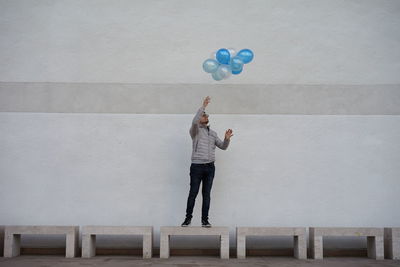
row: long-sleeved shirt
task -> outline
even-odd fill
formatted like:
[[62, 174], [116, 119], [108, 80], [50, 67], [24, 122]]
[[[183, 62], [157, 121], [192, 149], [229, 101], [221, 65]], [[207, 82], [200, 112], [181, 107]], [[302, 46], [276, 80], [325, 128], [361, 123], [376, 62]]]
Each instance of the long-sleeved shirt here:
[[202, 115], [205, 110], [204, 106], [201, 106], [194, 117], [189, 132], [192, 139], [192, 148], [191, 163], [207, 163], [215, 161], [215, 146], [225, 151], [229, 145], [230, 140], [225, 138], [223, 142], [218, 136], [217, 133], [208, 126], [203, 125], [199, 121]]

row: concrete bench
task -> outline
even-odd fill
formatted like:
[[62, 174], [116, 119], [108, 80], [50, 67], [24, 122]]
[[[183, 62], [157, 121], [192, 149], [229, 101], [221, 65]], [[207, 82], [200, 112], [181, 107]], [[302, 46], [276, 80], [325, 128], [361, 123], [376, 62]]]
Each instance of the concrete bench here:
[[367, 249], [369, 258], [373, 258], [379, 260], [384, 259], [383, 232], [383, 228], [347, 227], [310, 227], [309, 232], [310, 245], [311, 253], [312, 258], [317, 259], [323, 259], [323, 236], [363, 236], [367, 237]]
[[307, 257], [306, 229], [305, 227], [244, 227], [236, 227], [237, 249], [237, 258], [243, 259], [246, 258], [246, 236], [294, 236], [294, 256], [299, 259], [306, 259]]
[[153, 226], [82, 226], [82, 257], [89, 258], [95, 256], [96, 248], [96, 235], [143, 235], [143, 258], [151, 258], [152, 256]]
[[202, 227], [187, 227], [165, 226], [161, 227], [160, 234], [160, 258], [169, 258], [170, 254], [170, 236], [175, 235], [195, 236], [200, 235], [198, 236], [215, 235], [220, 236], [220, 255], [221, 259], [229, 259], [229, 227], [212, 227], [208, 228]]
[[384, 241], [385, 257], [390, 259], [399, 260], [400, 258], [400, 227], [396, 227], [398, 228], [384, 228]]
[[78, 247], [79, 235], [78, 237], [79, 230], [79, 226], [5, 226], [4, 247], [4, 257], [12, 257], [20, 255], [20, 251], [21, 235], [29, 234], [30, 235], [36, 234], [37, 235], [53, 235], [57, 234], [66, 235], [66, 257], [71, 258], [75, 257]]

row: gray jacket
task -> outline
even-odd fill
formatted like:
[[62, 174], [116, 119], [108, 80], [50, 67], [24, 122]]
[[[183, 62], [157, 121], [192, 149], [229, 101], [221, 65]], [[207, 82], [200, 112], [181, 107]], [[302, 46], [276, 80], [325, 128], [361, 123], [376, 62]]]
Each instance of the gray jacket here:
[[218, 137], [216, 132], [212, 130], [207, 126], [202, 125], [199, 121], [205, 109], [202, 105], [197, 112], [192, 122], [189, 132], [193, 142], [192, 147], [193, 148], [191, 158], [191, 163], [207, 163], [215, 161], [215, 148], [216, 146], [221, 149], [226, 150], [229, 144], [229, 140], [224, 139], [222, 142]]

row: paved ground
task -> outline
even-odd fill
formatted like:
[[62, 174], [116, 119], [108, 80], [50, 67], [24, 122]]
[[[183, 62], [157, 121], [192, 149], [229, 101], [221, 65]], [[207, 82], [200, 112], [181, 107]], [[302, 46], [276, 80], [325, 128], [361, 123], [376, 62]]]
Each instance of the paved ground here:
[[227, 260], [222, 260], [216, 257], [202, 256], [193, 257], [185, 256], [174, 256], [168, 259], [164, 259], [154, 258], [145, 260], [140, 257], [126, 256], [98, 256], [88, 259], [79, 258], [67, 259], [60, 256], [39, 256], [24, 255], [13, 258], [0, 258], [0, 266], [14, 267], [25, 266], [33, 267], [37, 266], [44, 267], [51, 267], [55, 266], [59, 267], [90, 266], [107, 266], [114, 267], [137, 266], [176, 266], [180, 267], [203, 266], [267, 266], [280, 267], [297, 266], [312, 267], [316, 266], [337, 267], [348, 267], [391, 266], [400, 267], [400, 261], [389, 260], [377, 261], [372, 259], [357, 257], [328, 257], [321, 260], [299, 260], [288, 257], [249, 257], [243, 260], [234, 258]]

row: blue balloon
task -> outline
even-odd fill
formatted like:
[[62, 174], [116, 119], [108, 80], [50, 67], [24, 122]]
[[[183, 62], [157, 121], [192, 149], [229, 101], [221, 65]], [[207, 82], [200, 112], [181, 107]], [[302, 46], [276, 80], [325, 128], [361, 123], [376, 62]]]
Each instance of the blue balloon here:
[[214, 72], [213, 74], [212, 72], [212, 77], [214, 80], [219, 81], [223, 79], [225, 77], [221, 76], [220, 72]]
[[232, 74], [237, 75], [241, 73], [243, 69], [243, 67], [238, 70], [232, 70]]
[[216, 60], [212, 59], [208, 59], [204, 61], [203, 66], [203, 70], [208, 73], [212, 73], [216, 71], [218, 68], [219, 64]]
[[246, 64], [252, 61], [252, 60], [254, 56], [253, 52], [249, 49], [243, 49], [238, 52], [237, 57], [240, 57], [244, 63], [245, 64]]
[[230, 55], [229, 50], [225, 49], [226, 48], [222, 48], [217, 51], [216, 56], [217, 61], [222, 64], [229, 64], [230, 59]]
[[230, 60], [230, 64], [232, 71], [236, 71], [240, 70], [243, 66], [244, 63], [240, 57], [234, 56], [236, 57], [234, 57]]

